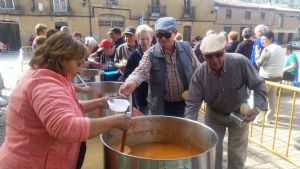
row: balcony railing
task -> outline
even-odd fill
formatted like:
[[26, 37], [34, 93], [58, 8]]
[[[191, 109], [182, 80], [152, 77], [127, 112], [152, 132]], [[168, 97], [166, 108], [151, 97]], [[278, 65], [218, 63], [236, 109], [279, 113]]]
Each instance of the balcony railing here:
[[192, 20], [196, 19], [195, 18], [195, 7], [191, 7], [187, 9], [184, 9], [182, 14], [181, 19]]
[[148, 7], [148, 11], [146, 13], [146, 17], [149, 18], [158, 18], [164, 16], [166, 16], [166, 6], [154, 5], [149, 5]]
[[4, 9], [5, 8], [0, 8], [0, 14], [21, 14], [21, 11], [18, 9], [6, 9], [8, 8]]

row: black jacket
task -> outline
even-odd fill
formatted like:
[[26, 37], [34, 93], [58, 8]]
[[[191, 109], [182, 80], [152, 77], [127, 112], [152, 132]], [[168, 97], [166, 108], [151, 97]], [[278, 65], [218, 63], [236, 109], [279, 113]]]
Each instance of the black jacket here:
[[241, 54], [245, 56], [250, 60], [251, 56], [254, 43], [254, 41], [250, 40], [245, 40], [243, 41], [238, 45], [236, 51], [235, 49], [235, 53], [237, 53]]
[[239, 41], [232, 41], [234, 42], [230, 42], [227, 46], [226, 45], [225, 52], [230, 53], [234, 53], [239, 43]]

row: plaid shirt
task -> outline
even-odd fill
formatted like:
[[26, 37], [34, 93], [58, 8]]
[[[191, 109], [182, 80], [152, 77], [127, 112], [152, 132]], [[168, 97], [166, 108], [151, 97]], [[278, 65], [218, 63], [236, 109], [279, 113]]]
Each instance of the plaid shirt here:
[[[165, 101], [171, 102], [175, 102], [182, 101], [183, 99], [181, 95], [184, 90], [184, 86], [177, 67], [176, 54], [176, 48], [172, 55], [163, 54], [166, 62], [165, 89]], [[149, 81], [150, 72], [151, 68], [151, 64], [148, 52], [145, 52], [141, 61], [140, 61], [139, 65], [134, 71], [128, 78], [126, 81], [130, 80], [134, 80], [138, 85], [142, 83], [144, 81]], [[191, 65], [194, 69], [195, 70], [200, 64], [197, 59], [194, 53], [191, 48], [190, 52], [192, 53], [192, 65]]]

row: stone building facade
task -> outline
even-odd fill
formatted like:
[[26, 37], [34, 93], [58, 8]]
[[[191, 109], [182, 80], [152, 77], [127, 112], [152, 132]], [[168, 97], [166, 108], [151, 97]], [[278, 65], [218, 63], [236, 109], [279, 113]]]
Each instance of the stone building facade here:
[[233, 31], [241, 32], [245, 27], [249, 27], [254, 29], [258, 24], [263, 24], [268, 26], [275, 34], [275, 36], [279, 43], [283, 44], [288, 42], [294, 38], [299, 37], [300, 19], [300, 10], [297, 10], [288, 8], [280, 7], [269, 4], [260, 4], [250, 3], [231, 1], [217, 0], [215, 3], [215, 10], [214, 12], [216, 17], [214, 25], [214, 29], [217, 31], [224, 31], [228, 32]]
[[[99, 40], [107, 37], [106, 32], [113, 26], [119, 26], [123, 31], [127, 26], [131, 26], [135, 27], [142, 23], [154, 26], [155, 20], [160, 17], [165, 16], [171, 16], [177, 19], [178, 25], [178, 29], [184, 36], [184, 40], [190, 40], [192, 35], [200, 34], [204, 34], [206, 30], [211, 28], [213, 25], [215, 17], [211, 12], [214, 4], [212, 0], [190, 1], [192, 0], [106, 0], [51, 0], [47, 1], [39, 0], [26, 1], [20, 0], [4, 0], [0, 2], [0, 19], [1, 23], [10, 23], [18, 26], [20, 34], [20, 39], [21, 45], [26, 45], [28, 40], [31, 35], [34, 35], [34, 28], [37, 23], [43, 23], [48, 25], [49, 29], [54, 28], [58, 29], [62, 26], [66, 26], [70, 27], [71, 31], [76, 31], [80, 32], [85, 36], [92, 36]], [[4, 1], [9, 3], [3, 4]]]
[[35, 35], [34, 28], [37, 23], [43, 23], [47, 25], [49, 29], [55, 28], [58, 29], [62, 26], [68, 26], [72, 32], [76, 31], [81, 32], [83, 36], [92, 36], [99, 40], [107, 37], [106, 32], [113, 26], [118, 26], [123, 30], [128, 26], [135, 27], [142, 23], [154, 26], [155, 20], [160, 17], [165, 16], [171, 16], [177, 19], [178, 27], [179, 32], [183, 34], [184, 40], [189, 41], [193, 35], [205, 35], [206, 30], [213, 29], [217, 31], [228, 31], [232, 30], [239, 31], [245, 27], [250, 27], [254, 28], [257, 24], [262, 23], [271, 27], [282, 42], [286, 42], [294, 37], [298, 36], [300, 11], [283, 8], [275, 8], [271, 6], [267, 6], [254, 4], [243, 4], [235, 2], [223, 2], [219, 0], [179, 0], [71, 0], [51, 0], [47, 1], [41, 0], [0, 0], [0, 40], [10, 44], [11, 46], [16, 45], [15, 50], [19, 46], [26, 46], [31, 35]]

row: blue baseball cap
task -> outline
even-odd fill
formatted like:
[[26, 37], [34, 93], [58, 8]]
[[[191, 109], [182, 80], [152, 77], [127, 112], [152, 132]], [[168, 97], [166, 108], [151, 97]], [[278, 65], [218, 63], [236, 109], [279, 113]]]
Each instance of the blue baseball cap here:
[[164, 17], [160, 18], [156, 21], [155, 26], [155, 31], [162, 30], [175, 30], [177, 25], [175, 18], [171, 17]]

